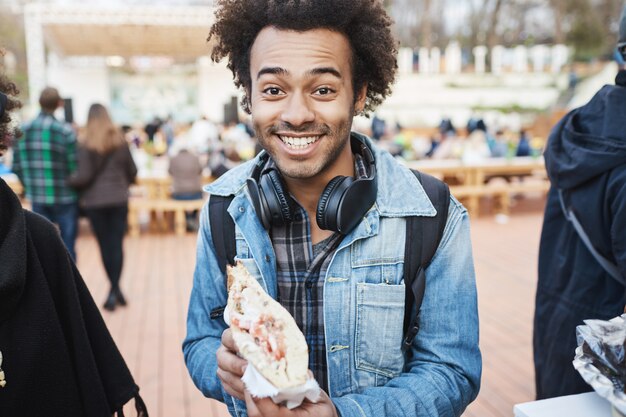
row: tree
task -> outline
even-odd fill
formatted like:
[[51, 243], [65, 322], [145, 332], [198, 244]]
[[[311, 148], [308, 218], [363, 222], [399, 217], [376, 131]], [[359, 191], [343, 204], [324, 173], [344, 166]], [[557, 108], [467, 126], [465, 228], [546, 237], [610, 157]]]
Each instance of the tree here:
[[432, 46], [432, 31], [431, 8], [431, 0], [423, 0], [423, 12], [421, 22], [421, 42], [422, 46], [429, 48]]
[[489, 24], [487, 28], [487, 34], [486, 36], [487, 44], [490, 49], [498, 44], [498, 40], [496, 30], [498, 24], [500, 12], [504, 0], [494, 0], [495, 2], [490, 13]]
[[551, 7], [553, 11], [554, 19], [554, 42], [558, 44], [563, 44], [565, 40], [565, 35], [563, 31], [562, 23], [564, 19], [566, 11], [566, 0], [550, 0], [549, 2]]

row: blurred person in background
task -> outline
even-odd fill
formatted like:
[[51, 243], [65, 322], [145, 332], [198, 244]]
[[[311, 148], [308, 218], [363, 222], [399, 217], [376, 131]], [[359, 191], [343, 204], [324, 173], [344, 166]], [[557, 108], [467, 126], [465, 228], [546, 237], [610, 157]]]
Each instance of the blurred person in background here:
[[490, 148], [491, 156], [499, 158], [506, 157], [509, 145], [508, 140], [505, 135], [502, 129], [497, 130], [490, 143]]
[[[544, 154], [547, 170], [551, 183], [541, 237], [533, 339], [537, 399], [581, 393], [592, 390], [572, 366], [576, 345], [576, 327], [586, 319], [608, 320], [623, 313], [626, 301], [626, 68], [622, 62], [614, 85], [606, 85], [599, 90], [589, 103], [568, 113], [552, 130]], [[626, 6], [622, 13], [618, 48], [621, 57], [626, 57]]]
[[519, 157], [523, 157], [530, 156], [531, 152], [530, 141], [526, 130], [522, 129], [520, 132], [519, 139], [516, 150], [515, 156]]
[[219, 132], [217, 126], [204, 116], [192, 123], [189, 133], [189, 138], [191, 141], [193, 148], [198, 154], [211, 153], [217, 150], [221, 150], [221, 147], [219, 143]]
[[164, 137], [165, 142], [168, 149], [173, 143], [175, 136], [175, 126], [172, 115], [168, 115], [164, 122], [160, 127], [160, 129]]
[[441, 134], [442, 138], [443, 139], [448, 136], [455, 136], [457, 135], [457, 131], [452, 122], [450, 118], [446, 116], [444, 116], [441, 120], [438, 126], [439, 133]]
[[123, 125], [121, 128], [123, 134], [126, 140], [129, 145], [132, 145], [133, 149], [137, 149], [140, 148], [141, 144], [141, 138], [137, 131], [132, 128], [131, 126], [127, 125]]
[[[121, 417], [123, 405], [134, 398], [138, 417], [148, 417], [145, 405], [139, 395], [139, 389], [115, 344], [83, 280], [53, 224], [42, 217], [22, 208], [18, 198], [4, 181], [0, 179], [0, 329], [0, 416], [22, 416], [111, 417], [114, 413]], [[18, 93], [16, 86], [0, 74], [0, 157], [18, 133], [11, 123], [10, 111], [21, 107], [15, 97]], [[48, 119], [46, 126], [55, 125]]]
[[480, 116], [476, 115], [472, 115], [468, 120], [468, 121], [466, 125], [466, 132], [468, 136], [472, 134], [474, 131], [479, 130], [483, 132], [487, 132], [487, 127], [484, 121]]
[[[185, 201], [202, 199], [202, 174], [203, 168], [199, 158], [191, 149], [192, 145], [186, 137], [181, 137], [176, 139], [174, 143], [177, 150], [174, 156], [170, 157], [168, 171], [172, 178], [172, 198], [176, 200], [183, 200]], [[198, 212], [195, 210], [185, 213], [187, 229], [189, 231], [197, 230], [198, 226], [197, 218]]]
[[66, 183], [66, 178], [76, 170], [76, 134], [70, 125], [56, 119], [53, 113], [64, 104], [56, 88], [46, 87], [40, 94], [39, 103], [42, 110], [36, 118], [23, 126], [24, 138], [15, 145], [12, 169], [24, 186], [26, 197], [32, 204], [32, 210], [58, 225], [62, 239], [73, 259], [76, 259], [75, 244], [77, 232], [78, 213], [77, 196], [75, 190]]
[[465, 163], [470, 164], [475, 163], [479, 163], [491, 157], [491, 152], [487, 140], [487, 135], [484, 130], [476, 128], [462, 142], [462, 147], [463, 145], [461, 160]]
[[159, 117], [155, 116], [149, 123], [147, 123], [144, 129], [145, 133], [146, 133], [148, 142], [153, 142], [156, 134], [159, 130], [160, 126], [161, 128], [162, 123], [161, 119]]
[[103, 307], [111, 312], [118, 305], [126, 306], [126, 300], [120, 288], [120, 281], [123, 264], [123, 240], [127, 225], [129, 187], [134, 181], [137, 174], [137, 170], [126, 141], [121, 131], [113, 123], [105, 107], [100, 104], [93, 104], [89, 110], [85, 132], [81, 139], [78, 155], [78, 170], [68, 178], [68, 183], [81, 191], [80, 204], [84, 209], [98, 242], [102, 259], [110, 284], [110, 290]]
[[372, 119], [371, 125], [372, 139], [377, 140], [381, 140], [385, 134], [386, 130], [386, 123], [384, 119], [380, 118], [379, 114], [375, 113]]

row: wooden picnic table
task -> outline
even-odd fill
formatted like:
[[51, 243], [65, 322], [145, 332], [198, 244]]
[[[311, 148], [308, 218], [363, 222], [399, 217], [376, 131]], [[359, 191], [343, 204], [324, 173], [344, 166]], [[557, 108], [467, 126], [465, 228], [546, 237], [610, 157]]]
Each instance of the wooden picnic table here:
[[[409, 161], [405, 164], [410, 168], [436, 176], [449, 184], [452, 194], [459, 199], [464, 200], [471, 215], [477, 215], [479, 211], [480, 198], [484, 196], [495, 196], [499, 201], [501, 211], [506, 214], [509, 207], [511, 194], [533, 191], [547, 192], [550, 184], [546, 174], [544, 158], [540, 157], [517, 157], [515, 158], [491, 158], [475, 163], [465, 163], [460, 160], [425, 160]], [[503, 177], [507, 183], [494, 185], [488, 184], [488, 180], [495, 177]], [[512, 177], [533, 177], [532, 181], [519, 181], [515, 183], [508, 183]]]

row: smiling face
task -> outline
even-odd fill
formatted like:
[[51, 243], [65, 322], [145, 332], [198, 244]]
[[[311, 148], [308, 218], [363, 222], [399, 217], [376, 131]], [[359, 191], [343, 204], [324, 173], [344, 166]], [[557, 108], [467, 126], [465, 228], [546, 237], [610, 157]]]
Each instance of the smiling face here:
[[250, 68], [252, 81], [249, 93], [251, 114], [259, 142], [271, 156], [285, 179], [317, 179], [327, 182], [337, 175], [352, 175], [353, 171], [351, 148], [348, 144], [354, 109], [362, 109], [365, 101], [365, 88], [360, 93], [355, 104], [350, 62], [351, 50], [348, 39], [342, 34], [325, 29], [318, 29], [300, 32], [267, 27], [260, 31], [251, 48]]

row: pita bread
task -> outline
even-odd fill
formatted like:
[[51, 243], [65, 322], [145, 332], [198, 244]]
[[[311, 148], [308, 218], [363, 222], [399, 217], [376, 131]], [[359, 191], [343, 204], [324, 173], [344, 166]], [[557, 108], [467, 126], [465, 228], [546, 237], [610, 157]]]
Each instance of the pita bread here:
[[250, 363], [271, 383], [278, 389], [295, 387], [304, 384], [308, 378], [308, 348], [305, 338], [293, 318], [286, 309], [266, 293], [256, 279], [249, 274], [244, 265], [238, 262], [236, 266], [227, 268], [229, 290], [228, 305], [233, 337], [240, 354]]

